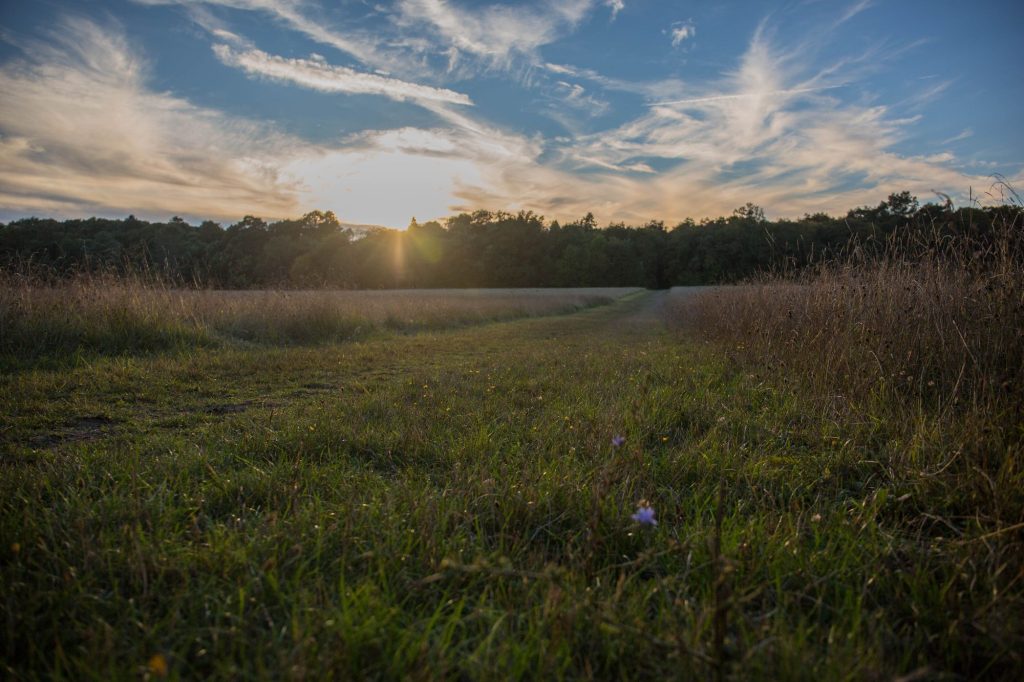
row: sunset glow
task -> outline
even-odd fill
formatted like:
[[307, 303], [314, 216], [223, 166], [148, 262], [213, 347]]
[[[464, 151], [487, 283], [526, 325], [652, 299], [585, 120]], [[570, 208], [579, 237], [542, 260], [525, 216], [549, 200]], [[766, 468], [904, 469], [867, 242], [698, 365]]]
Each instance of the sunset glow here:
[[[961, 199], [988, 190], [996, 173], [1021, 187], [1024, 137], [1009, 111], [1020, 110], [1020, 75], [992, 67], [1013, 62], [1023, 11], [1016, 3], [984, 2], [963, 17], [925, 3], [870, 2], [830, 3], [664, 3], [582, 0], [506, 4], [435, 0], [401, 0], [378, 5], [312, 0], [118, 0], [11, 5], [0, 16], [0, 221], [29, 216], [138, 215], [162, 220], [173, 214], [230, 221], [250, 213], [270, 219], [330, 209], [345, 221], [405, 227], [411, 218], [430, 219], [473, 208], [530, 209], [563, 221], [592, 211], [600, 222], [718, 216], [749, 200], [765, 207], [768, 216], [792, 216], [874, 203], [904, 188], [925, 198], [940, 190]], [[984, 50], [964, 35], [986, 35]]]

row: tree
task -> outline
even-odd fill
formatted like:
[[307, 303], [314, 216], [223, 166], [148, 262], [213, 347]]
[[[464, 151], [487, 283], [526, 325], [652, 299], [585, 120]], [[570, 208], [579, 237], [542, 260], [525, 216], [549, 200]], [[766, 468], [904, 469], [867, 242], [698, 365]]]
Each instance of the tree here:
[[745, 205], [738, 208], [733, 211], [734, 216], [742, 220], [748, 220], [759, 223], [767, 222], [764, 209], [748, 201]]
[[890, 194], [886, 202], [883, 202], [882, 207], [889, 215], [901, 217], [906, 217], [911, 215], [916, 212], [919, 206], [917, 198], [908, 191], [902, 191], [902, 192]]
[[617, 223], [598, 229], [593, 213], [569, 224], [546, 223], [536, 213], [479, 210], [450, 217], [444, 223], [411, 221], [408, 231], [379, 228], [354, 238], [332, 212], [312, 211], [300, 217], [269, 224], [251, 215], [225, 229], [210, 220], [195, 227], [180, 219], [155, 224], [132, 216], [119, 220], [100, 218], [64, 220], [29, 218], [0, 225], [0, 268], [14, 262], [28, 262], [62, 274], [90, 268], [158, 267], [176, 281], [240, 288], [280, 285], [365, 287], [447, 287], [646, 286], [652, 288], [737, 281], [773, 267], [802, 268], [823, 254], [838, 254], [852, 237], [864, 244], [881, 244], [897, 230], [932, 237], [966, 232], [982, 242], [993, 237], [996, 224], [1021, 224], [1024, 210], [1018, 206], [956, 208], [949, 203], [920, 206], [910, 192], [897, 192], [875, 206], [857, 207], [838, 219], [820, 212], [795, 220], [767, 221], [761, 208], [749, 202], [726, 217], [684, 221], [668, 232], [659, 220], [638, 227]]

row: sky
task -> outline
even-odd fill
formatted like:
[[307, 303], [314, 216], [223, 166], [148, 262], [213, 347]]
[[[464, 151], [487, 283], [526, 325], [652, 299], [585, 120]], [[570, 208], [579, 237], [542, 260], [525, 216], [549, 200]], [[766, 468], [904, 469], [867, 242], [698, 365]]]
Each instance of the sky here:
[[398, 227], [474, 209], [530, 210], [564, 222], [592, 212], [600, 223], [716, 217], [751, 201], [775, 219], [877, 204], [893, 192], [909, 190], [926, 202], [945, 192], [959, 202], [999, 203], [998, 179], [1024, 190], [1024, 1], [796, 0], [771, 2], [716, 0], [559, 0], [511, 2], [436, 0], [0, 0], [0, 219], [91, 216], [236, 220], [247, 214], [273, 219], [332, 209], [342, 221]]

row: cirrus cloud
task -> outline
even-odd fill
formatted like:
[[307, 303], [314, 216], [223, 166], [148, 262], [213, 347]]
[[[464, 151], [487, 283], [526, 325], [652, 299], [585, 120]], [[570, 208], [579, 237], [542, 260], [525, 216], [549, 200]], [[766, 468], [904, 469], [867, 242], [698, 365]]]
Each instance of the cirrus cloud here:
[[381, 95], [399, 101], [411, 100], [419, 102], [432, 101], [463, 105], [473, 105], [468, 95], [446, 89], [422, 85], [380, 75], [359, 72], [347, 67], [330, 65], [321, 57], [306, 59], [292, 59], [268, 54], [255, 48], [237, 50], [225, 44], [218, 44], [213, 47], [215, 55], [226, 65], [239, 68], [253, 76], [260, 76], [276, 81], [293, 83], [311, 89], [328, 93], [367, 94]]
[[564, 33], [572, 30], [595, 6], [594, 0], [550, 0], [546, 3], [519, 5], [492, 4], [478, 9], [463, 8], [447, 0], [401, 0], [398, 4], [398, 22], [405, 27], [428, 26], [452, 47], [475, 56], [485, 58], [496, 64], [508, 65], [514, 56], [524, 56], [532, 59], [538, 48], [552, 42]]
[[678, 22], [672, 26], [669, 32], [671, 39], [671, 45], [676, 48], [685, 41], [696, 35], [696, 28], [691, 20], [686, 22]]
[[85, 211], [116, 212], [183, 213], [217, 217], [240, 215], [257, 209], [280, 215], [295, 210], [295, 186], [277, 173], [275, 158], [300, 143], [257, 122], [229, 117], [166, 93], [154, 92], [146, 88], [147, 65], [116, 25], [102, 25], [80, 18], [64, 18], [55, 25], [45, 40], [21, 42], [23, 56], [0, 67], [0, 90], [11, 95], [0, 99], [0, 204], [9, 210], [30, 213], [80, 214]]
[[[383, 25], [410, 31], [400, 49], [444, 55], [444, 63], [425, 84], [387, 74], [329, 63], [324, 57], [286, 58], [260, 50], [219, 15], [205, 25], [218, 60], [253, 77], [318, 92], [325, 98], [371, 95], [414, 103], [433, 114], [381, 130], [365, 129], [344, 138], [305, 139], [267, 123], [200, 106], [177, 94], [153, 88], [146, 60], [118, 25], [72, 18], [59, 21], [42, 39], [18, 42], [22, 55], [0, 64], [0, 112], [0, 205], [7, 214], [81, 215], [85, 212], [235, 218], [250, 212], [276, 218], [317, 208], [333, 210], [350, 221], [404, 226], [411, 215], [433, 219], [454, 210], [482, 208], [532, 209], [561, 220], [593, 211], [601, 221], [637, 221], [721, 215], [750, 200], [775, 216], [848, 209], [905, 188], [924, 196], [933, 188], [950, 193], [987, 186], [990, 167], [977, 158], [964, 161], [946, 147], [967, 138], [971, 128], [915, 155], [903, 151], [943, 84], [888, 104], [857, 96], [856, 84], [886, 59], [884, 43], [824, 64], [817, 54], [840, 21], [806, 41], [776, 40], [765, 24], [754, 33], [731, 69], [697, 84], [675, 75], [631, 80], [607, 76], [594, 69], [542, 61], [540, 48], [577, 25], [598, 2], [563, 0], [546, 8], [531, 4], [493, 45], [483, 44], [485, 30], [509, 9], [504, 4], [471, 10], [438, 0], [401, 0]], [[488, 117], [488, 89], [442, 87], [465, 60], [497, 64], [521, 56], [532, 65], [533, 83], [512, 83], [542, 103], [541, 114], [566, 118], [564, 135], [516, 126], [508, 116]], [[309, 38], [306, 3], [259, 0], [211, 0], [203, 2], [267, 13]], [[457, 20], [470, 18], [464, 43], [453, 43]], [[303, 18], [288, 25], [280, 8]], [[190, 0], [140, 0], [193, 5]], [[487, 77], [509, 77], [497, 67]]]

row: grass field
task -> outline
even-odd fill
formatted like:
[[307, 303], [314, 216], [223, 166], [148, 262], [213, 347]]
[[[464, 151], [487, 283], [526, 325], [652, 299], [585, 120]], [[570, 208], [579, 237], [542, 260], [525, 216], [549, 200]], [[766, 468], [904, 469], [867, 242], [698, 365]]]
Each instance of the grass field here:
[[[312, 345], [224, 342], [139, 355], [85, 356], [66, 367], [22, 367], [1, 378], [0, 591], [4, 614], [0, 667], [14, 679], [263, 678], [560, 679], [730, 678], [735, 679], [1014, 679], [1022, 665], [1021, 426], [1008, 417], [984, 443], [1002, 443], [1003, 478], [958, 500], [947, 491], [966, 470], [972, 483], [991, 475], [993, 463], [975, 460], [939, 469], [966, 436], [925, 410], [911, 429], [876, 402], [857, 410], [830, 410], [787, 371], [761, 367], [730, 345], [665, 325], [688, 309], [693, 292], [633, 292], [611, 303], [567, 314]], [[656, 511], [657, 526], [631, 518], [643, 499]]]
[[0, 367], [63, 366], [95, 356], [146, 353], [247, 343], [278, 345], [316, 344], [484, 323], [500, 320], [564, 313], [607, 303], [634, 288], [344, 291], [340, 290], [258, 290], [230, 291], [174, 288], [156, 277], [82, 273], [74, 277], [52, 280], [32, 271], [0, 271]]

